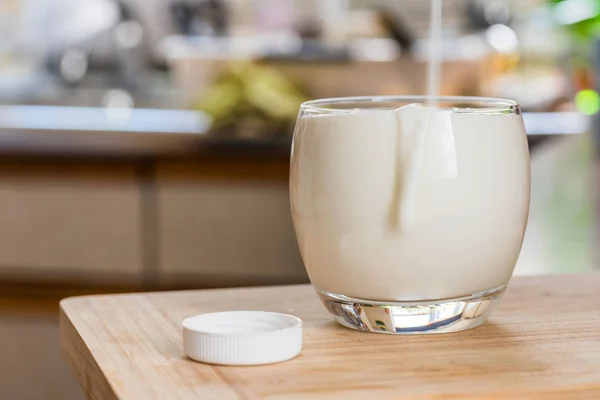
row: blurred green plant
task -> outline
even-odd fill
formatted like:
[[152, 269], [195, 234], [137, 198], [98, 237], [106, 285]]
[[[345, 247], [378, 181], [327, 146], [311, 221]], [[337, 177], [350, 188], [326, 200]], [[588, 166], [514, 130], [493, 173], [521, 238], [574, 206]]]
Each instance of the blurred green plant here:
[[213, 119], [212, 132], [227, 133], [244, 136], [266, 136], [274, 134], [290, 133], [296, 118], [300, 104], [308, 98], [301, 88], [296, 85], [277, 69], [247, 61], [249, 62], [232, 62], [218, 77], [205, 93], [201, 95], [193, 107], [208, 114]]
[[567, 33], [570, 39], [569, 54], [570, 72], [574, 88], [578, 91], [576, 105], [579, 111], [592, 115], [598, 111], [597, 99], [593, 98], [596, 84], [593, 79], [592, 66], [593, 43], [600, 37], [600, 0], [546, 0], [549, 2], [553, 21]]
[[561, 25], [577, 40], [582, 43], [588, 43], [600, 34], [600, 0], [548, 0], [552, 7], [554, 17], [555, 21]]

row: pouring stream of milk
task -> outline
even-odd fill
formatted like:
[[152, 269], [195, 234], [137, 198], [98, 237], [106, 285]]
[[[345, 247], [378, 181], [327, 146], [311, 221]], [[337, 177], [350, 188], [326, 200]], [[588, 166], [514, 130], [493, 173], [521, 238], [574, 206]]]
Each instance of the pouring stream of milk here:
[[429, 44], [428, 48], [429, 52], [427, 82], [427, 90], [428, 104], [434, 107], [438, 105], [437, 97], [440, 91], [441, 62], [442, 50], [442, 0], [431, 0], [430, 13], [430, 25]]
[[432, 146], [427, 145], [433, 135], [439, 151], [434, 151], [432, 155], [439, 159], [433, 159], [434, 165], [443, 169], [445, 175], [453, 176], [457, 173], [455, 148], [449, 113], [438, 109], [441, 68], [442, 42], [441, 32], [442, 28], [442, 0], [431, 0], [430, 21], [429, 55], [427, 81], [427, 107], [415, 104], [402, 107], [396, 110], [398, 133], [397, 155], [398, 159], [397, 167], [397, 179], [393, 202], [399, 209], [392, 213], [392, 226], [399, 227], [404, 231], [413, 225], [414, 217], [414, 204], [415, 192], [420, 173], [424, 166], [424, 153]]

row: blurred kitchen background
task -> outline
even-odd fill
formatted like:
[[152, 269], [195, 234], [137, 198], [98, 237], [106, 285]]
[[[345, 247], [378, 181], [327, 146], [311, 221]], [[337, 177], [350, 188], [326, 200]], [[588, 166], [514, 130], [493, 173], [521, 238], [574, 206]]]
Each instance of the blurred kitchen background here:
[[[348, 95], [423, 94], [424, 90], [429, 1], [416, 0], [0, 0], [0, 353], [6, 361], [0, 369], [0, 397], [9, 399], [82, 399], [82, 394], [61, 355], [58, 343], [57, 300], [70, 295], [127, 291], [298, 283], [307, 282], [290, 221], [287, 188], [290, 139], [298, 106], [304, 99]], [[592, 270], [597, 265], [594, 244], [596, 212], [595, 115], [600, 108], [596, 84], [595, 36], [600, 27], [600, 0], [444, 0], [443, 94], [515, 98], [524, 110], [532, 159], [532, 215], [516, 274], [568, 273]]]

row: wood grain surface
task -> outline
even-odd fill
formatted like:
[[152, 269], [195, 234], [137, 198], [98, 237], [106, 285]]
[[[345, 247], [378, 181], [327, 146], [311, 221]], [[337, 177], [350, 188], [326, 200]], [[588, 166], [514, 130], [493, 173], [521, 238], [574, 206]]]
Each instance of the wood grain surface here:
[[[514, 278], [502, 303], [488, 323], [473, 330], [450, 334], [415, 336], [393, 336], [356, 332], [336, 325], [322, 307], [310, 286], [293, 286], [77, 297], [61, 301], [61, 326], [62, 344], [85, 392], [92, 399], [468, 399], [600, 399], [600, 274]], [[181, 321], [186, 317], [201, 313], [239, 309], [277, 311], [296, 315], [304, 320], [304, 347], [299, 357], [284, 363], [251, 367], [226, 367], [205, 365], [186, 359], [182, 352]]]

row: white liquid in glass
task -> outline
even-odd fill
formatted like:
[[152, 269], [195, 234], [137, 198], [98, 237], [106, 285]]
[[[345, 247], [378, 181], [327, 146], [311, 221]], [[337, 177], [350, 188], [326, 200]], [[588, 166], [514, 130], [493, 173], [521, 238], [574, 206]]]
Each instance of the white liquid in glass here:
[[411, 105], [397, 110], [371, 110], [323, 115], [310, 115], [299, 118], [293, 144], [290, 181], [292, 215], [302, 256], [312, 282], [319, 289], [360, 299], [396, 301], [455, 298], [499, 287], [510, 280], [521, 246], [529, 207], [529, 161], [524, 128], [520, 116], [507, 114], [463, 113]]

